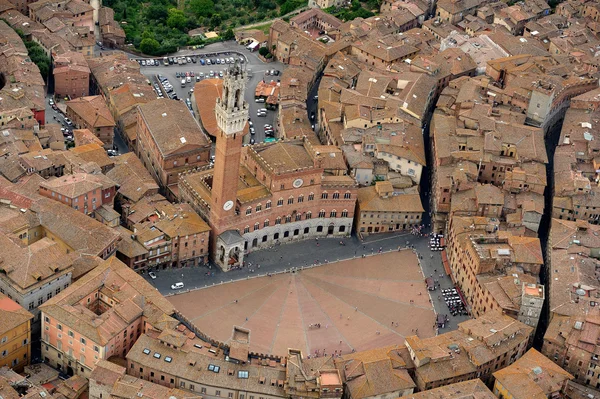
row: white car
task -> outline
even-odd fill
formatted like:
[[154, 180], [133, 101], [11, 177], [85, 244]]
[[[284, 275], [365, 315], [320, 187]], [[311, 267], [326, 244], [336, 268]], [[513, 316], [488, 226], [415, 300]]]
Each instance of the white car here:
[[184, 283], [182, 282], [178, 282], [176, 283], [172, 285], [171, 284], [171, 289], [174, 290], [180, 289], [184, 287]]
[[157, 277], [155, 273], [151, 271], [147, 274], [153, 279], [156, 279]]

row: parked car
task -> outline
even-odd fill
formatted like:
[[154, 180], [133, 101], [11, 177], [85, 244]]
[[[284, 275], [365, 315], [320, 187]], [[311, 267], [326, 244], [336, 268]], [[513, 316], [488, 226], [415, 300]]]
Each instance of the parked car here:
[[178, 282], [176, 283], [171, 285], [171, 289], [175, 290], [180, 289], [184, 287], [184, 283], [182, 282]]
[[153, 279], [156, 279], [157, 277], [155, 273], [151, 271], [147, 274]]
[[255, 139], [254, 138], [250, 138], [250, 144], [253, 145], [255, 144]]

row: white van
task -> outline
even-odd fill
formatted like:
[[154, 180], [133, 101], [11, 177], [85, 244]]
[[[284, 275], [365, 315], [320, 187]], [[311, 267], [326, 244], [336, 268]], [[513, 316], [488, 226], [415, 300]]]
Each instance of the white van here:
[[186, 80], [184, 77], [181, 81], [181, 87], [185, 87], [186, 85]]
[[176, 283], [172, 285], [171, 284], [171, 289], [175, 290], [180, 289], [184, 287], [184, 283], [182, 282], [178, 282]]

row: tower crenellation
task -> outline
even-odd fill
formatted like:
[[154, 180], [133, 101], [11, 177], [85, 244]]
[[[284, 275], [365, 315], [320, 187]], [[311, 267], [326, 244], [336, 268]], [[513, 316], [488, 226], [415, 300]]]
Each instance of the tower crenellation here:
[[242, 132], [247, 121], [249, 108], [248, 104], [244, 99], [244, 95], [247, 78], [247, 72], [237, 63], [225, 71], [223, 83], [223, 89], [222, 96], [218, 98], [215, 110], [217, 123], [222, 132], [228, 135]]

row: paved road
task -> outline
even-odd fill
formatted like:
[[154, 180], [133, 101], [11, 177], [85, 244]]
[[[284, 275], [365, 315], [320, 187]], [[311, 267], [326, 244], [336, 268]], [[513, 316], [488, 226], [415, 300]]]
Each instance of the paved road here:
[[[264, 128], [265, 123], [276, 127], [276, 111], [268, 111], [266, 117], [257, 117], [257, 109], [266, 107], [264, 103], [256, 103], [254, 95], [257, 84], [262, 80], [268, 81], [277, 80], [279, 76], [264, 76], [266, 70], [273, 70], [283, 71], [283, 66], [279, 61], [266, 64], [259, 59], [256, 54], [248, 51], [245, 47], [234, 42], [223, 42], [207, 46], [201, 50], [182, 50], [175, 55], [219, 54], [218, 58], [241, 56], [247, 58], [246, 67], [251, 72], [244, 99], [249, 103], [249, 114], [256, 130], [255, 141], [261, 142], [265, 139]], [[196, 74], [202, 71], [206, 77], [212, 71], [217, 73], [226, 69], [229, 65], [202, 65], [200, 62], [183, 65], [155, 66], [142, 66], [141, 70], [154, 84], [157, 73], [163, 75], [168, 78], [179, 98], [184, 100], [190, 97], [190, 90], [196, 82], [188, 83], [181, 88], [181, 78], [176, 78], [176, 72], [188, 72], [192, 71]], [[249, 143], [250, 135], [246, 135], [244, 143]], [[217, 56], [211, 56], [210, 59], [216, 59]], [[230, 55], [224, 55], [227, 51]]]
[[[53, 94], [46, 94], [46, 123], [58, 123], [67, 128], [68, 126], [64, 120], [65, 116], [61, 111], [55, 111], [49, 104], [49, 99], [53, 98]], [[129, 152], [127, 146], [121, 137], [115, 132], [114, 139], [113, 143], [117, 150], [119, 154], [123, 154]], [[60, 108], [65, 109], [64, 99], [60, 99], [57, 103]], [[73, 129], [73, 127], [69, 127], [69, 129]]]
[[241, 26], [234, 28], [234, 31], [237, 31], [249, 29], [259, 26], [262, 26], [273, 22], [279, 19], [282, 19], [288, 17], [294, 16], [300, 13], [309, 9], [309, 7], [305, 6], [279, 17], [264, 21], [254, 23]]
[[[429, 238], [415, 236], [409, 233], [393, 234], [367, 236], [363, 242], [356, 237], [343, 240], [346, 245], [341, 246], [339, 238], [319, 239], [318, 244], [313, 240], [304, 241], [276, 246], [263, 250], [253, 252], [245, 256], [247, 267], [225, 273], [215, 266], [202, 266], [190, 268], [161, 270], [156, 272], [158, 277], [153, 281], [145, 273], [144, 277], [163, 294], [170, 294], [200, 287], [208, 287], [225, 282], [233, 281], [259, 275], [277, 272], [292, 268], [312, 265], [317, 262], [321, 263], [347, 259], [356, 257], [376, 255], [379, 250], [388, 251], [409, 245], [414, 245], [417, 254], [422, 255], [421, 266], [425, 276], [442, 273], [441, 253], [429, 251]], [[439, 290], [432, 293], [432, 302], [437, 313], [448, 314], [448, 310], [443, 300], [438, 299]], [[450, 321], [445, 329], [440, 332], [456, 329], [459, 322], [466, 320], [467, 316], [450, 316]], [[444, 276], [439, 278], [442, 289], [453, 288], [452, 282], [449, 276]], [[171, 284], [177, 282], [184, 282], [185, 286], [183, 290], [175, 291], [170, 289]]]

